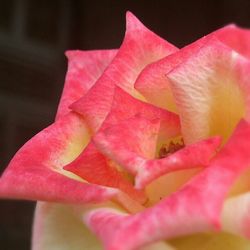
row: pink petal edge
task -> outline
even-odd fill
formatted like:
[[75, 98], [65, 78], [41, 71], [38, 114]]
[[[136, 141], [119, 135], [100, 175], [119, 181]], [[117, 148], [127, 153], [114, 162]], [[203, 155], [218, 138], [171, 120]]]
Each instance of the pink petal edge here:
[[68, 69], [66, 77], [63, 91], [58, 108], [57, 115], [57, 119], [62, 116], [66, 114], [70, 111], [69, 106], [87, 93], [101, 75], [105, 69], [112, 60], [116, 54], [118, 50], [104, 50], [82, 51], [77, 50], [75, 51], [67, 51], [66, 55], [68, 59]]
[[127, 29], [124, 40], [117, 54], [103, 74], [87, 94], [82, 98], [70, 106], [73, 110], [83, 115], [86, 120], [93, 131], [97, 131], [110, 110], [114, 92], [114, 87], [117, 85], [131, 94], [137, 96], [139, 96], [137, 92], [134, 88], [134, 83], [138, 75], [146, 65], [176, 51], [175, 47], [162, 39], [149, 30], [134, 16], [128, 11], [126, 17], [127, 22], [126, 29]]
[[[117, 194], [118, 190], [107, 188], [101, 186], [89, 184], [70, 178], [62, 174], [60, 170], [67, 161], [73, 159], [63, 159], [67, 151], [67, 147], [71, 145], [71, 141], [77, 137], [78, 140], [86, 136], [86, 130], [85, 123], [78, 114], [70, 113], [58, 120], [53, 124], [36, 135], [29, 141], [18, 151], [1, 177], [0, 182], [0, 196], [3, 198], [12, 198], [61, 202], [79, 203], [86, 202], [97, 202], [112, 198]], [[71, 158], [76, 157], [72, 154]]]

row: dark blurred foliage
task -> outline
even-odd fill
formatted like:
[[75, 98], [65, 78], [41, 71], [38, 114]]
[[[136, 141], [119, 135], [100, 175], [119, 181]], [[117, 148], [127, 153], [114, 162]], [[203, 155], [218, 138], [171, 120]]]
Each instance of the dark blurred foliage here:
[[[38, 1], [34, 0], [0, 0], [0, 149], [0, 160], [1, 172], [13, 155], [22, 144], [53, 121], [59, 99], [63, 86], [67, 63], [63, 53], [67, 49], [90, 49], [117, 48], [121, 43], [125, 28], [125, 10], [130, 10], [147, 26], [161, 36], [179, 47], [183, 46], [208, 33], [228, 23], [234, 22], [243, 27], [250, 27], [250, 0], [214, 0], [200, 1], [163, 0], [123, 1], [119, 0], [101, 1], [93, 0], [89, 1], [51, 0]], [[30, 248], [30, 236], [34, 203], [25, 201], [1, 201], [0, 212], [1, 219], [0, 230], [0, 237], [1, 249], [8, 250], [18, 249], [25, 250]]]

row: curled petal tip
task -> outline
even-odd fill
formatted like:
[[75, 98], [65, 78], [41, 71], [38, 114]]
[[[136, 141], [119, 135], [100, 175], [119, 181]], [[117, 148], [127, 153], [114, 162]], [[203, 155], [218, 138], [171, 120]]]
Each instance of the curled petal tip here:
[[127, 11], [126, 14], [126, 30], [129, 31], [130, 31], [138, 29], [145, 29], [145, 27], [136, 16], [129, 11]]

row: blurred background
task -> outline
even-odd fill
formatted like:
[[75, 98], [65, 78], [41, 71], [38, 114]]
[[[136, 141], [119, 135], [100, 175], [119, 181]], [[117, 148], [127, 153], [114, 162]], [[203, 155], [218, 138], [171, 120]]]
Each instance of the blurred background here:
[[[0, 167], [2, 172], [13, 155], [22, 144], [43, 128], [53, 122], [57, 106], [62, 90], [67, 66], [67, 62], [63, 52], [68, 49], [79, 49], [83, 50], [94, 49], [116, 48], [120, 46], [125, 28], [125, 10], [130, 10], [148, 27], [159, 35], [179, 47], [183, 46], [212, 31], [228, 23], [235, 23], [241, 26], [250, 28], [250, 0], [214, 0], [200, 1], [163, 0], [125, 1], [117, 0], [101, 1], [93, 0], [89, 1], [79, 0], [45, 0], [41, 1], [31, 0], [0, 0]], [[35, 203], [26, 201], [14, 201], [0, 200], [0, 242], [2, 250], [30, 250], [30, 239], [33, 214]]]

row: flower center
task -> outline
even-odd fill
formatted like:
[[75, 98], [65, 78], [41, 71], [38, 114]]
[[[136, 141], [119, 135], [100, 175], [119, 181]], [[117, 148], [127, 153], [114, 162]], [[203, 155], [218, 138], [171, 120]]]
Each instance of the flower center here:
[[160, 149], [158, 155], [158, 157], [159, 159], [164, 158], [183, 148], [185, 147], [184, 141], [182, 137], [178, 137], [180, 138], [171, 139], [169, 143], [167, 144], [163, 144]]

